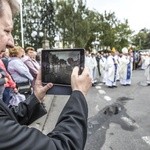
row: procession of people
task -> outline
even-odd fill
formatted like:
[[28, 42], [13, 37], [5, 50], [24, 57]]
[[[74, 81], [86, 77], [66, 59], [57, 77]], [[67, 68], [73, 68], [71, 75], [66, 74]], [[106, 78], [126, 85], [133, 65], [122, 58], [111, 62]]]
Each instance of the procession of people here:
[[[141, 52], [135, 51], [131, 48], [123, 47], [121, 50], [121, 51], [116, 50], [114, 46], [111, 50], [107, 51], [99, 51], [96, 53], [91, 52], [87, 50], [86, 51], [85, 62], [85, 66], [89, 67], [90, 73], [93, 83], [92, 85], [94, 86], [99, 82], [103, 83], [104, 84], [109, 88], [116, 88], [119, 84], [122, 86], [130, 86], [132, 83], [132, 74], [133, 70], [139, 69], [143, 70], [143, 78], [146, 82], [148, 87], [150, 84], [150, 52]], [[93, 61], [94, 59], [97, 63], [93, 65]]]

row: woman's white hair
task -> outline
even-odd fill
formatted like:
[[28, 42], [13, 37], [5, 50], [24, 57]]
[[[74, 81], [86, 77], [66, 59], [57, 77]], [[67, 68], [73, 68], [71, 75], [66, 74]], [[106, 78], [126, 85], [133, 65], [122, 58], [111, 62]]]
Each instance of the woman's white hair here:
[[6, 1], [7, 1], [11, 9], [13, 15], [15, 15], [19, 10], [19, 6], [20, 6], [18, 1], [16, 0], [0, 0], [0, 18], [2, 15], [4, 10], [3, 7], [3, 2]]

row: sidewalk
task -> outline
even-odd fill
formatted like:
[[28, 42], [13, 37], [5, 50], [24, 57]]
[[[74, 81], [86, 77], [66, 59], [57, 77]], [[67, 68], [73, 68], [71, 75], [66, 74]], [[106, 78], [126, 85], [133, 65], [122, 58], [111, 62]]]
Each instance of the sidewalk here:
[[29, 126], [29, 127], [33, 127], [36, 128], [41, 131], [45, 134], [46, 134], [53, 130], [53, 128], [54, 128], [60, 114], [69, 97], [70, 96], [66, 96], [60, 95], [62, 96], [50, 95], [46, 95], [44, 102], [45, 106], [46, 106], [47, 114], [37, 120], [30, 125]]
[[39, 129], [37, 130], [43, 131], [44, 129], [45, 124], [50, 111], [53, 99], [54, 99], [54, 96], [47, 95], [45, 98], [44, 103], [46, 107], [47, 113], [47, 114], [42, 117], [38, 119], [30, 125], [29, 126], [29, 127], [33, 127]]

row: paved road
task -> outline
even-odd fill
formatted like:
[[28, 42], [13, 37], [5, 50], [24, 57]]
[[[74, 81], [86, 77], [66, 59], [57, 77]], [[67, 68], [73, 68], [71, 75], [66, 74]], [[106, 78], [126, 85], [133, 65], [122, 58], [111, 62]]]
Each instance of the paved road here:
[[[88, 139], [86, 145], [86, 150], [144, 150], [150, 150], [150, 119], [149, 115], [150, 109], [149, 110], [150, 102], [149, 98], [150, 96], [150, 87], [145, 86], [145, 82], [143, 76], [144, 72], [141, 70], [137, 70], [133, 72], [133, 78], [132, 85], [127, 87], [121, 86], [118, 81], [118, 88], [110, 89], [105, 86], [100, 84], [95, 87], [97, 90], [97, 96], [95, 93], [95, 98], [93, 99], [93, 103], [89, 102], [89, 106], [93, 105], [94, 111], [90, 110], [88, 134]], [[95, 89], [92, 89], [94, 94]]]
[[[118, 88], [110, 89], [104, 85], [100, 83], [95, 87], [92, 87], [90, 91], [87, 96], [87, 100], [89, 107], [88, 132], [88, 136], [86, 145], [85, 150], [150, 150], [150, 119], [149, 115], [150, 111], [150, 99], [149, 101], [150, 93], [149, 86], [145, 86], [145, 82], [143, 78], [143, 70], [137, 70], [133, 72], [133, 78], [132, 85], [127, 87], [121, 86], [118, 81]], [[60, 113], [66, 102], [67, 102], [68, 96], [47, 96], [45, 99], [45, 104], [48, 111], [48, 114], [38, 120], [31, 125], [32, 126], [37, 128], [46, 134], [54, 128], [55, 124]]]

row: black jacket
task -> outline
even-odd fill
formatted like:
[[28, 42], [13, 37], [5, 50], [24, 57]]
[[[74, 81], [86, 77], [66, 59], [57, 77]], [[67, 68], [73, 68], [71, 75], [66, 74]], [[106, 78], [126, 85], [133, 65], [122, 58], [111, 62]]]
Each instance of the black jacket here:
[[27, 125], [31, 123], [38, 118], [44, 115], [46, 112], [42, 104], [41, 105], [33, 94], [27, 101], [23, 102], [17, 107], [12, 107], [10, 111], [1, 100], [0, 105], [0, 150], [83, 150], [86, 141], [87, 131], [87, 120], [88, 110], [86, 101], [82, 93], [78, 91], [74, 91], [71, 95], [61, 114], [55, 127], [53, 131], [47, 135], [45, 135], [38, 130], [34, 128], [29, 128]]

